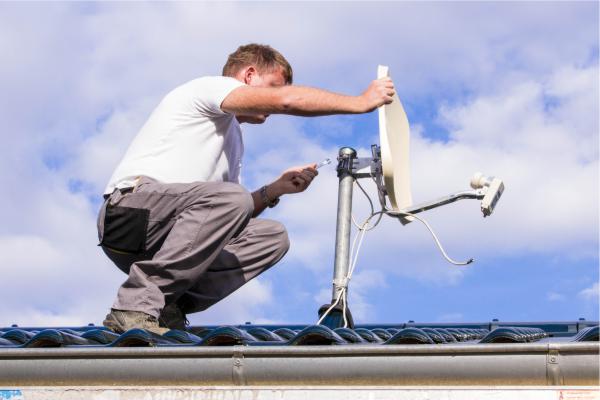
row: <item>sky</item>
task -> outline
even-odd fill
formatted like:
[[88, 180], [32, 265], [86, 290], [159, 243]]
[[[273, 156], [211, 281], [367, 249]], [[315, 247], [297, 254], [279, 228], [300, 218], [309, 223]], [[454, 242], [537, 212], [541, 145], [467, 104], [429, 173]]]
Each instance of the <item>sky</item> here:
[[[451, 266], [442, 258], [425, 227], [415, 222], [404, 226], [389, 217], [366, 235], [349, 289], [349, 303], [356, 323], [451, 322], [593, 320], [599, 319], [599, 11], [597, 2], [338, 2], [114, 3], [0, 3], [0, 118], [2, 122], [0, 156], [0, 251], [1, 257], [0, 326], [71, 326], [102, 322], [125, 275], [108, 260], [97, 245], [96, 217], [105, 185], [131, 140], [164, 95], [183, 82], [205, 75], [219, 75], [228, 54], [244, 43], [266, 43], [281, 51], [293, 66], [295, 83], [352, 95], [361, 94], [376, 76], [377, 64], [388, 65], [411, 126], [410, 160], [413, 200], [418, 203], [469, 188], [470, 177], [478, 171], [504, 179], [506, 189], [492, 217], [483, 219], [477, 201], [463, 201], [423, 213], [452, 258], [477, 260], [468, 267]], [[279, 205], [261, 216], [283, 222], [291, 239], [291, 250], [281, 262], [209, 310], [188, 316], [192, 324], [315, 323], [319, 306], [330, 301], [334, 253], [337, 182], [333, 163], [323, 169], [306, 193], [284, 196]], [[244, 126], [244, 184], [250, 191], [274, 180], [286, 168], [336, 157], [339, 147], [352, 146], [365, 158], [379, 141], [377, 112], [369, 114], [312, 118], [273, 116], [262, 126]], [[367, 200], [356, 190], [354, 212], [358, 221], [368, 214]], [[364, 182], [370, 195], [377, 193], [370, 182]]]

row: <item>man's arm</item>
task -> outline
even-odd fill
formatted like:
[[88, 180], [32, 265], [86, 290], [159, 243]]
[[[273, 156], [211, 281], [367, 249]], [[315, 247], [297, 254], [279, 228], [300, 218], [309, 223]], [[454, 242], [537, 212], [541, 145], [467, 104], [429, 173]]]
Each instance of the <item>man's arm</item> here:
[[354, 114], [370, 112], [382, 105], [391, 103], [394, 92], [394, 85], [390, 78], [382, 78], [372, 82], [366, 90], [359, 96], [346, 96], [315, 88], [298, 86], [265, 87], [247, 86], [242, 86], [233, 90], [224, 100], [221, 105], [223, 111], [237, 115], [286, 114], [302, 116], [315, 116], [337, 114]]
[[[272, 201], [286, 194], [296, 193], [304, 191], [310, 184], [314, 178], [319, 173], [316, 169], [316, 164], [311, 164], [304, 166], [291, 168], [283, 172], [283, 173], [277, 180], [270, 184], [266, 185], [266, 194], [268, 199]], [[254, 204], [254, 210], [253, 217], [257, 217], [267, 206], [259, 189], [252, 193]]]

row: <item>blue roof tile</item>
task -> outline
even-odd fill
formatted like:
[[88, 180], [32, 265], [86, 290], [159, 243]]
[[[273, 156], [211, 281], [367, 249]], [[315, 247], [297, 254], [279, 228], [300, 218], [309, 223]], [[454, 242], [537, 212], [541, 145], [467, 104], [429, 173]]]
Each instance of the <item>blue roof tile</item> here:
[[385, 343], [389, 344], [434, 344], [435, 342], [428, 333], [421, 329], [412, 327], [403, 329], [398, 332], [391, 338]]
[[542, 341], [569, 341], [582, 342], [599, 340], [599, 328], [596, 321], [595, 325], [566, 323], [577, 327], [578, 332], [571, 328], [565, 328], [558, 323], [547, 324], [533, 323], [527, 326], [523, 323], [514, 324], [518, 326], [491, 326], [491, 330], [472, 324], [425, 324], [421, 326], [414, 324], [402, 324], [394, 326], [383, 326], [366, 325], [354, 328], [337, 328], [333, 330], [323, 325], [298, 326], [261, 326], [251, 325], [208, 327], [192, 327], [187, 331], [172, 330], [161, 336], [143, 329], [133, 329], [122, 334], [117, 334], [103, 327], [94, 326], [65, 328], [25, 328], [13, 327], [0, 329], [0, 348], [81, 347], [127, 347], [178, 346], [227, 346], [238, 345], [261, 346], [336, 345], [372, 344], [377, 345], [412, 344], [448, 344], [460, 342], [486, 344], [490, 343], [522, 343]]
[[341, 337], [349, 343], [366, 343], [366, 341], [363, 337], [353, 330], [348, 328], [336, 328], [334, 331]]
[[356, 327], [355, 332], [359, 335], [366, 341], [372, 343], [380, 343], [384, 341], [375, 333], [365, 328], [357, 328]]
[[274, 333], [286, 340], [292, 339], [297, 333], [297, 332], [289, 328], [278, 328], [273, 331], [273, 333]]
[[344, 344], [348, 344], [348, 342], [328, 327], [321, 325], [313, 325], [305, 328], [287, 342], [288, 345], [321, 345]]

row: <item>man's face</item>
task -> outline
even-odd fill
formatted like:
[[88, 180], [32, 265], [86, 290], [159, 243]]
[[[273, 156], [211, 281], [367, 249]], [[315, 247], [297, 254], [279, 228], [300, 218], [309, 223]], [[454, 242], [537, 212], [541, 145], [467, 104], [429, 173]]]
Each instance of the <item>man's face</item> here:
[[261, 74], [257, 72], [252, 75], [248, 85], [252, 86], [261, 87], [279, 87], [285, 85], [285, 79], [281, 67], [269, 72], [265, 72]]
[[[286, 85], [284, 74], [280, 67], [272, 71], [260, 73], [253, 67], [249, 67], [245, 72], [243, 82], [250, 86], [259, 87], [278, 87]], [[266, 115], [238, 116], [238, 120], [241, 122], [245, 122], [255, 124], [263, 124], [270, 115]]]

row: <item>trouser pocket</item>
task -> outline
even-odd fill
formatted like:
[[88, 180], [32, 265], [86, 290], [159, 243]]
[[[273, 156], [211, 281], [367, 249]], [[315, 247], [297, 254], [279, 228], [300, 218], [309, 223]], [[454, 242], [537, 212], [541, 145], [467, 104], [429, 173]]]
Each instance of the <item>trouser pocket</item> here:
[[118, 206], [114, 206], [109, 203], [106, 207], [102, 239], [100, 245], [112, 250], [120, 251], [131, 254], [140, 254], [146, 250], [146, 238], [150, 211], [148, 209], [127, 207]]

